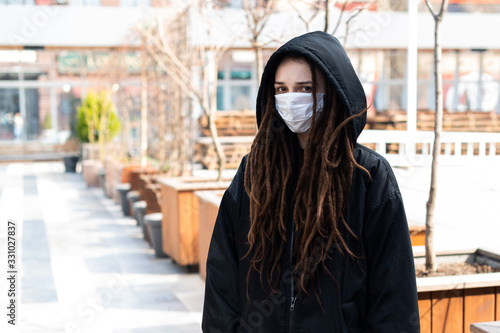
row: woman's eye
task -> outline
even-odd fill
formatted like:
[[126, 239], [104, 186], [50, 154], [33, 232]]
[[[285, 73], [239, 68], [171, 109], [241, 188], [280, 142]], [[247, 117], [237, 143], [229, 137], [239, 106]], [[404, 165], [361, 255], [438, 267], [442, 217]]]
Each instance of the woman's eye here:
[[301, 88], [301, 91], [304, 92], [310, 92], [312, 91], [312, 87], [306, 86], [305, 86]]
[[279, 87], [275, 88], [276, 93], [285, 93], [287, 91], [286, 87]]

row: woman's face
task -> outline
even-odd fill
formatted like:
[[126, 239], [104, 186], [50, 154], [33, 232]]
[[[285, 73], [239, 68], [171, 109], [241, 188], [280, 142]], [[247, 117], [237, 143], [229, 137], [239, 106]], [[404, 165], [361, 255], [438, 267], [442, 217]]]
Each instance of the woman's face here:
[[[281, 62], [276, 71], [274, 85], [275, 95], [292, 92], [312, 93], [312, 88], [313, 84], [312, 75], [309, 64], [305, 60], [289, 58], [286, 58]], [[316, 68], [316, 92], [318, 93], [325, 92], [325, 83], [322, 75]]]

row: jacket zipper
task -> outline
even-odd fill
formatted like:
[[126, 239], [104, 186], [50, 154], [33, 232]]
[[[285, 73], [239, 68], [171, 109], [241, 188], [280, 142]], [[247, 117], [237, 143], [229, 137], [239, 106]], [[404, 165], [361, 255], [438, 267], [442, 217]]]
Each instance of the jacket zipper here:
[[295, 331], [295, 305], [297, 297], [294, 294], [294, 286], [293, 265], [293, 255], [294, 233], [294, 221], [292, 217], [291, 235], [290, 248], [290, 266], [292, 271], [291, 278], [291, 291], [290, 312], [290, 333], [294, 333]]
[[293, 297], [291, 298], [290, 311], [290, 333], [294, 333], [295, 331], [295, 307], [296, 297], [291, 296]]

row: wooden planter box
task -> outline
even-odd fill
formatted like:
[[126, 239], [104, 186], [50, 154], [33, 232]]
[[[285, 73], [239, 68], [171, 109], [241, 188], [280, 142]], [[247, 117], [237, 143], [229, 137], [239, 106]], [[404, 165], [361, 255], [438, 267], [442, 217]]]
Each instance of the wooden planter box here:
[[113, 197], [114, 187], [114, 167], [115, 169], [117, 163], [114, 159], [108, 158], [105, 163], [105, 190], [107, 197], [111, 198]]
[[105, 170], [106, 174], [106, 193], [109, 197], [114, 199], [117, 204], [120, 204], [120, 199], [117, 192], [116, 193], [115, 187], [117, 184], [126, 183], [130, 183], [131, 173], [134, 171], [141, 168], [137, 162], [125, 163], [120, 162], [111, 158], [106, 161], [106, 166]]
[[198, 239], [199, 221], [199, 199], [193, 192], [204, 190], [219, 190], [226, 189], [230, 183], [229, 181], [217, 182], [213, 180], [203, 179], [188, 177], [181, 177], [177, 178], [159, 178], [157, 182], [161, 184], [162, 205], [161, 209], [163, 214], [162, 226], [163, 242], [163, 251], [173, 259], [177, 264], [185, 266], [197, 265], [199, 261]]
[[[202, 278], [205, 279], [206, 273], [206, 261], [210, 242], [221, 199], [225, 191], [219, 190], [212, 191], [198, 191], [194, 193], [198, 197], [199, 203], [199, 271]], [[425, 245], [425, 226], [409, 226], [412, 245], [415, 246], [420, 246]]]
[[139, 191], [140, 187], [141, 186], [142, 186], [143, 181], [140, 180], [140, 177], [145, 174], [150, 175], [154, 175], [158, 173], [157, 169], [153, 167], [145, 167], [147, 168], [142, 168], [134, 169], [130, 171], [129, 180], [129, 182], [131, 186], [131, 191]]
[[[417, 278], [417, 283], [420, 321], [422, 333], [439, 332], [469, 333], [471, 324], [481, 322], [496, 321], [500, 320], [500, 272], [496, 273], [491, 273], [456, 276], [448, 276]], [[500, 255], [478, 249], [460, 253], [438, 253], [437, 262], [470, 262], [487, 263], [493, 266], [500, 267]], [[415, 263], [423, 263], [425, 259], [424, 254], [415, 254]]]
[[82, 174], [85, 181], [88, 187], [98, 187], [99, 185], [99, 170], [102, 166], [101, 162], [100, 162], [96, 160], [86, 160], [82, 161]]
[[425, 226], [410, 225], [409, 228], [412, 246], [424, 246], [425, 244]]
[[141, 169], [141, 165], [137, 163], [133, 162], [129, 164], [123, 164], [123, 167], [121, 171], [121, 183], [130, 183], [131, 181], [131, 176], [132, 172], [136, 171]]
[[204, 281], [206, 277], [206, 263], [211, 239], [220, 204], [224, 191], [225, 190], [215, 190], [213, 191], [198, 191], [194, 193], [198, 198], [199, 204], [199, 273]]
[[146, 201], [146, 214], [160, 213], [162, 210], [156, 195], [156, 191], [161, 191], [161, 188], [160, 184], [154, 183], [152, 184], [145, 184], [141, 187], [139, 191], [140, 195], [140, 200]]

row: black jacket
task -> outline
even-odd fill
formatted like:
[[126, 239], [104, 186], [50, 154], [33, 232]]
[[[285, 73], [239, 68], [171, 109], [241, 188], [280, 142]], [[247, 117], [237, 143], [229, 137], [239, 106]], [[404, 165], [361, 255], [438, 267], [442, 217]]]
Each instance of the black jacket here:
[[[292, 265], [290, 254], [292, 243], [282, 261], [283, 273], [276, 293], [269, 297], [268, 290], [263, 289], [257, 273], [251, 276], [248, 288], [250, 301], [247, 297], [246, 277], [249, 269], [249, 257], [244, 257], [248, 249], [247, 236], [249, 229], [249, 199], [244, 188], [245, 156], [232, 183], [223, 196], [213, 234], [208, 257], [205, 298], [202, 327], [205, 332], [309, 332], [313, 333], [330, 332], [419, 332], [419, 319], [414, 264], [407, 222], [400, 191], [390, 166], [384, 158], [367, 148], [357, 144], [355, 151], [355, 160], [370, 172], [372, 180], [361, 170], [355, 169], [345, 218], [358, 239], [347, 236], [348, 247], [359, 256], [355, 258], [333, 251], [326, 264], [334, 279], [324, 272], [319, 275], [319, 303], [314, 293], [293, 295], [293, 282], [290, 276]], [[353, 115], [366, 107], [365, 96], [361, 85], [343, 48], [335, 38], [325, 33], [315, 32], [292, 39], [273, 54], [265, 68], [258, 96], [257, 119], [259, 125], [266, 95], [265, 84], [273, 84], [276, 67], [284, 56], [291, 53], [300, 54], [314, 63], [332, 84], [343, 106], [348, 108]], [[366, 118], [360, 117], [353, 122], [352, 134], [355, 139], [364, 127]]]

